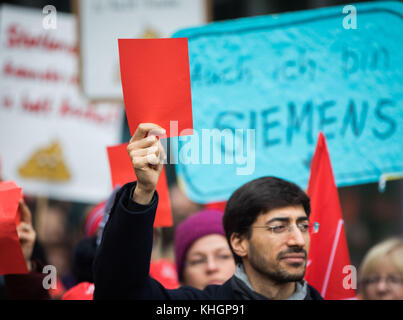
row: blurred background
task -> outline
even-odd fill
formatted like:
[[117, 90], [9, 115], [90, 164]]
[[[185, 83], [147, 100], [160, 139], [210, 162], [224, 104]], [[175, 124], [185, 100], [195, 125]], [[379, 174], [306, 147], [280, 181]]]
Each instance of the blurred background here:
[[[387, 181], [384, 190], [379, 190], [379, 183], [374, 183], [348, 187], [338, 188], [345, 223], [347, 240], [352, 264], [358, 267], [364, 255], [370, 247], [388, 237], [396, 235], [403, 235], [403, 179], [396, 179], [392, 181]], [[75, 283], [72, 274], [72, 256], [74, 248], [80, 240], [87, 236], [85, 230], [86, 219], [89, 213], [98, 202], [63, 201], [46, 197], [33, 196], [26, 192], [26, 200], [33, 213], [34, 226], [36, 228], [41, 247], [36, 249], [46, 264], [51, 264], [57, 267], [59, 277], [65, 289], [72, 287]], [[207, 0], [206, 5], [207, 11], [205, 17], [208, 22], [294, 11], [346, 4], [350, 4], [357, 1], [313, 0], [285, 1], [280, 0]], [[166, 165], [167, 176], [171, 200], [174, 227], [166, 228], [162, 228], [157, 232], [160, 236], [156, 256], [173, 259], [172, 246], [174, 228], [181, 221], [187, 216], [199, 210], [203, 205], [191, 202], [178, 186], [174, 166]], [[51, 1], [47, 0], [17, 0], [15, 1], [1, 1], [0, 4], [10, 4], [22, 7], [33, 8], [42, 8], [49, 4], [55, 6], [58, 12], [76, 14], [77, 2], [68, 0]], [[119, 142], [126, 142], [131, 138], [126, 120], [123, 114], [119, 119], [121, 126]], [[1, 174], [7, 179], [7, 173], [3, 167]], [[126, 1], [120, 1], [121, 5]]]

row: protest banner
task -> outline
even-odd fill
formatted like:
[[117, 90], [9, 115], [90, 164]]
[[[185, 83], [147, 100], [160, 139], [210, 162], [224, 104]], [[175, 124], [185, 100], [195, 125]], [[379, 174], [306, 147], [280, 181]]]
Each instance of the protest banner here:
[[172, 162], [176, 163], [177, 172], [189, 197], [194, 201], [204, 203], [227, 200], [231, 193], [242, 184], [260, 176], [273, 175], [292, 181], [303, 187], [307, 187], [310, 165], [318, 132], [322, 131], [327, 139], [337, 187], [374, 182], [385, 172], [401, 172], [403, 168], [403, 107], [403, 69], [401, 32], [403, 25], [403, 5], [397, 1], [355, 4], [357, 24], [350, 24], [354, 11], [343, 12], [343, 6], [248, 18], [214, 23], [206, 26], [181, 30], [173, 37], [188, 38], [194, 130], [194, 136], [172, 138]]
[[89, 103], [78, 90], [78, 55], [75, 17], [69, 14], [57, 13], [57, 29], [46, 29], [42, 23], [47, 16], [43, 14], [41, 9], [30, 9], [5, 5], [1, 8], [0, 29], [0, 66], [2, 74], [0, 81], [0, 151], [2, 162], [2, 174], [4, 179], [15, 181], [27, 194], [71, 201], [96, 202], [106, 199], [111, 190], [109, 183], [107, 158], [105, 154], [105, 146], [119, 142], [123, 116], [122, 105], [106, 103], [101, 104]]
[[82, 66], [82, 86], [87, 97], [91, 99], [106, 99], [123, 100], [122, 88], [120, 78], [119, 59], [117, 43], [119, 38], [168, 38], [176, 31], [182, 28], [200, 25], [208, 22], [209, 1], [203, 0], [160, 0], [156, 1], [144, 0], [125, 1], [107, 0], [87, 0], [79, 2], [80, 30], [80, 47]]

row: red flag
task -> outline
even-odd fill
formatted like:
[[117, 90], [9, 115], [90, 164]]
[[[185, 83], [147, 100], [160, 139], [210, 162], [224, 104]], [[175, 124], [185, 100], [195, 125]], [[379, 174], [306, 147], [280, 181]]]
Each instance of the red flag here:
[[[127, 147], [128, 143], [124, 143], [118, 145], [107, 147], [107, 150], [110, 167], [112, 186], [114, 188], [118, 185], [122, 186], [127, 183], [137, 180], [130, 158], [127, 152]], [[159, 197], [159, 202], [154, 223], [154, 227], [169, 227], [173, 225], [170, 200], [167, 179], [164, 166], [161, 173], [156, 187]]]
[[342, 299], [351, 299], [356, 297], [355, 286], [355, 273], [351, 274], [350, 264], [350, 259], [346, 240], [341, 208], [326, 142], [324, 135], [320, 132], [314, 156], [312, 160], [311, 171], [308, 188], [308, 194], [311, 200], [311, 208], [310, 223], [319, 222], [319, 232], [311, 235], [311, 240], [308, 258], [307, 268], [305, 278], [309, 284], [316, 288], [325, 299], [337, 300]]

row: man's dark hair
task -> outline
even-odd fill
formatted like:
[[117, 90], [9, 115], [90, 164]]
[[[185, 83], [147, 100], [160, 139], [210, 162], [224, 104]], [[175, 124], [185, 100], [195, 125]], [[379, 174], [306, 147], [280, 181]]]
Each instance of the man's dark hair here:
[[310, 213], [310, 200], [306, 193], [299, 187], [295, 184], [276, 177], [262, 177], [247, 183], [235, 191], [227, 202], [223, 219], [223, 224], [227, 240], [234, 255], [236, 263], [242, 262], [241, 257], [237, 256], [233, 250], [230, 242], [230, 238], [233, 233], [240, 235], [245, 235], [249, 238], [251, 235], [251, 230], [250, 226], [255, 222], [258, 216], [271, 210], [292, 206], [302, 205], [308, 217]]

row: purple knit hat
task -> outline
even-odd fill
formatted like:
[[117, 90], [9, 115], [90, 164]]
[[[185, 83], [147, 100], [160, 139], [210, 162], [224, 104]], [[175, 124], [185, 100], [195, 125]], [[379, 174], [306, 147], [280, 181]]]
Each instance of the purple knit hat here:
[[187, 251], [196, 240], [206, 235], [215, 234], [225, 235], [222, 222], [223, 214], [221, 211], [209, 209], [200, 211], [192, 215], [177, 226], [175, 233], [174, 243], [175, 249], [175, 257], [179, 281], [183, 279], [182, 275]]

